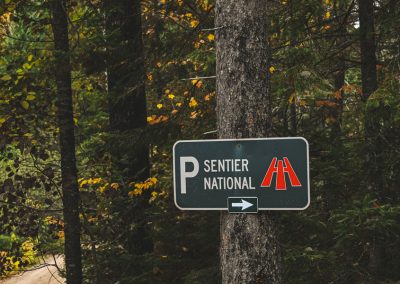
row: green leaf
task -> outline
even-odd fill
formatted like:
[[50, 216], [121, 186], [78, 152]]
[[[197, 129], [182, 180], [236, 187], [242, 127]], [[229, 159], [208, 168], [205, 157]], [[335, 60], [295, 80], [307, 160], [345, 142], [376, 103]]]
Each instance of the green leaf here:
[[28, 102], [24, 100], [25, 101], [21, 101], [20, 103], [21, 107], [25, 109], [26, 111], [29, 107], [29, 103]]
[[24, 63], [23, 66], [23, 68], [28, 70], [32, 68], [32, 65], [27, 63]]
[[9, 75], [7, 74], [3, 76], [0, 78], [2, 81], [8, 81], [12, 79], [13, 78]]
[[34, 99], [36, 98], [35, 95], [31, 94], [30, 94], [26, 97], [27, 102], [28, 101], [36, 100]]

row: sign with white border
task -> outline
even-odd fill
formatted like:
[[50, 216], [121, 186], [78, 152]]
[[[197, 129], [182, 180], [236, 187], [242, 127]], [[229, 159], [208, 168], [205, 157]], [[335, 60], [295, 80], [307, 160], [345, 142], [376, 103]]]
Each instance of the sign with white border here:
[[197, 140], [182, 140], [175, 143], [173, 149], [174, 200], [177, 207], [182, 210], [228, 210], [228, 198], [258, 198], [258, 210], [304, 210], [310, 205], [309, 154], [309, 148], [307, 140], [301, 137], [287, 137], [285, 138], [259, 138], [237, 139]]

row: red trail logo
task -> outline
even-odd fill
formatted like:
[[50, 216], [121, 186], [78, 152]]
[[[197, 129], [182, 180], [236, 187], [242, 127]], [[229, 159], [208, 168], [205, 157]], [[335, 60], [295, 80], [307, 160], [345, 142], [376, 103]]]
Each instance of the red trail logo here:
[[261, 187], [270, 187], [272, 182], [272, 178], [275, 173], [276, 175], [276, 183], [275, 190], [286, 190], [286, 184], [285, 173], [288, 173], [289, 181], [292, 187], [300, 187], [301, 184], [288, 159], [289, 158], [285, 157], [277, 162], [277, 157], [274, 157], [272, 160], [264, 178], [261, 184]]

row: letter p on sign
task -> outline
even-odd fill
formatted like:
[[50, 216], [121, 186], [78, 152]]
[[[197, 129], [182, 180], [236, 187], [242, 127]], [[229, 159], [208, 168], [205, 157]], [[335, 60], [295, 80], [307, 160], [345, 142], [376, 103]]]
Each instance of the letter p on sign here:
[[[186, 194], [186, 179], [195, 177], [198, 174], [199, 170], [199, 163], [197, 159], [193, 157], [189, 156], [182, 156], [184, 157], [180, 157], [180, 176], [181, 190], [181, 194]], [[193, 170], [191, 171], [187, 171], [186, 168], [186, 163], [192, 163], [193, 165]]]

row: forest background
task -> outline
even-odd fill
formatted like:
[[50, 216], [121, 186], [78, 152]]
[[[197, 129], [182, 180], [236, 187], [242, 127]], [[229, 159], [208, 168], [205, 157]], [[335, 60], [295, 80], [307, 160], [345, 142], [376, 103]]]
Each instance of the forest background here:
[[[206, 0], [125, 0], [83, 1], [1, 0], [0, 8], [0, 276], [31, 268], [42, 255], [66, 254], [67, 264], [71, 261], [79, 267], [82, 253], [83, 280], [90, 283], [220, 283], [219, 254], [219, 212], [194, 212], [177, 210], [173, 202], [172, 167], [172, 146], [177, 140], [216, 138], [216, 64], [215, 45], [220, 27], [214, 26], [215, 2]], [[281, 0], [268, 1], [268, 34], [264, 46], [270, 50], [269, 65], [263, 70], [271, 82], [271, 136], [303, 136], [310, 143], [311, 206], [303, 212], [276, 212], [283, 267], [282, 272], [283, 283], [393, 283], [400, 280], [400, 237], [400, 189], [400, 6], [397, 0]], [[82, 277], [72, 269], [67, 277]]]

